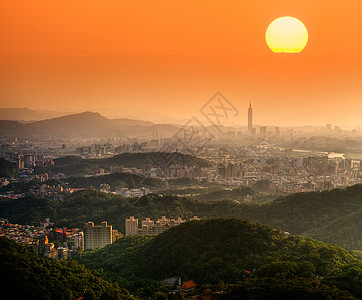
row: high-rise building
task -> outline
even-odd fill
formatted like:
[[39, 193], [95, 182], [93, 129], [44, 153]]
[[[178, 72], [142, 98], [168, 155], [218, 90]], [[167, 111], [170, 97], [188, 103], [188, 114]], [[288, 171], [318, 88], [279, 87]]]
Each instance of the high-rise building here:
[[280, 128], [279, 127], [275, 127], [275, 136], [280, 136]]
[[132, 216], [128, 219], [126, 219], [125, 224], [125, 236], [133, 236], [138, 235], [138, 219], [135, 219], [134, 216]]
[[21, 170], [25, 168], [25, 164], [24, 160], [23, 155], [18, 155], [17, 160], [17, 167], [20, 171]]
[[72, 238], [74, 242], [74, 248], [76, 249], [80, 248], [84, 249], [84, 233], [82, 232], [77, 232], [79, 233], [74, 234]]
[[234, 177], [236, 172], [236, 168], [234, 163], [230, 162], [229, 162], [226, 167], [226, 177]]
[[220, 177], [221, 175], [221, 178], [225, 178], [226, 176], [226, 167], [223, 163], [219, 163], [218, 167], [217, 168], [217, 173]]
[[260, 136], [261, 138], [265, 138], [267, 134], [267, 127], [266, 126], [262, 126], [261, 128], [260, 126]]
[[255, 137], [256, 135], [256, 128], [252, 128], [251, 132], [251, 136]]
[[95, 226], [93, 222], [89, 222], [84, 224], [83, 228], [84, 232], [84, 249], [86, 250], [90, 249], [94, 249], [105, 246], [112, 243], [112, 225], [108, 225], [106, 221], [102, 221], [100, 225]]
[[253, 111], [251, 106], [251, 102], [250, 102], [248, 110], [248, 131], [251, 135], [252, 131], [252, 125], [253, 127], [252, 121], [252, 117]]

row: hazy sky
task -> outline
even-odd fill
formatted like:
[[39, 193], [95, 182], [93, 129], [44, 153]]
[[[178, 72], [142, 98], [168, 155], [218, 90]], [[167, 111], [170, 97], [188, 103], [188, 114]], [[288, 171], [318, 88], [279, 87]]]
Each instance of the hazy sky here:
[[[237, 122], [247, 125], [247, 110], [250, 100], [254, 109], [254, 121], [260, 124], [290, 125], [331, 123], [340, 125], [362, 124], [360, 116], [362, 109], [362, 1], [354, 0], [335, 1], [313, 0], [257, 0], [253, 1], [233, 0], [215, 1], [175, 0], [171, 1], [75, 0], [50, 1], [46, 0], [0, 1], [0, 107], [27, 107], [35, 109], [52, 109], [78, 112], [86, 110], [98, 111], [107, 116], [131, 116], [155, 121], [169, 118], [186, 119], [200, 115], [199, 110], [218, 90], [239, 110]], [[271, 21], [282, 16], [293, 16], [304, 22], [309, 34], [309, 41], [305, 49], [299, 54], [276, 54], [270, 51], [265, 42], [265, 32]]]

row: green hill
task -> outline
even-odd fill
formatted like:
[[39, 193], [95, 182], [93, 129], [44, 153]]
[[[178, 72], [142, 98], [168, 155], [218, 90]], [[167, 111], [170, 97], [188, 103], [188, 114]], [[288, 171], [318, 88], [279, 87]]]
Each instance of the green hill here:
[[164, 186], [164, 182], [158, 179], [151, 178], [133, 174], [125, 173], [113, 173], [111, 174], [102, 175], [98, 176], [80, 177], [69, 177], [65, 179], [69, 186], [79, 188], [79, 187], [88, 188], [92, 187], [96, 188], [100, 188], [100, 185], [105, 183], [109, 184], [112, 189], [119, 187], [123, 187], [136, 188], [144, 186], [151, 187], [160, 187]]
[[210, 166], [209, 162], [203, 159], [187, 154], [175, 153], [152, 152], [148, 153], [124, 153], [107, 158], [91, 159], [86, 159], [76, 156], [71, 156], [61, 157], [54, 160], [54, 166], [45, 168], [41, 167], [36, 168], [36, 172], [40, 173], [45, 171], [50, 172], [64, 173], [67, 176], [78, 176], [90, 174], [94, 174], [100, 168], [107, 170], [109, 170], [110, 166], [118, 166], [142, 168], [146, 165], [157, 167], [162, 167], [174, 164], [181, 164], [179, 165], [202, 167]]
[[2, 294], [14, 299], [77, 299], [82, 296], [85, 299], [131, 299], [127, 290], [119, 289], [118, 285], [111, 284], [103, 279], [98, 272], [89, 270], [75, 261], [58, 261], [47, 259], [39, 258], [35, 251], [28, 246], [23, 246], [13, 241], [6, 238], [0, 238], [0, 272], [1, 288]]
[[362, 185], [356, 185], [343, 189], [335, 189], [330, 191], [303, 193], [294, 194], [274, 201], [264, 205], [259, 208], [256, 215], [251, 218], [254, 220], [269, 224], [275, 227], [280, 227], [293, 234], [312, 236], [327, 242], [336, 243], [343, 247], [350, 249], [362, 249]]
[[2, 158], [0, 158], [0, 177], [11, 177], [17, 174], [17, 169], [15, 163], [10, 162]]
[[[80, 226], [90, 220], [97, 222], [107, 220], [116, 228], [124, 233], [124, 225], [125, 219], [132, 215], [138, 218], [159, 218], [163, 215], [172, 218], [181, 217], [185, 219], [196, 215], [202, 218], [238, 218], [270, 225], [274, 228], [279, 228], [294, 235], [310, 236], [323, 242], [333, 243], [350, 250], [362, 250], [362, 185], [356, 185], [343, 189], [337, 189], [329, 191], [296, 194], [281, 198], [266, 204], [241, 203], [231, 200], [212, 201], [198, 200], [188, 197], [150, 195], [137, 199], [127, 199], [119, 196], [88, 190], [65, 196], [63, 202], [58, 202], [30, 197], [18, 199], [0, 199], [0, 217], [5, 217], [14, 222], [21, 224], [37, 224], [45, 218], [50, 217], [55, 224], [69, 227]], [[231, 199], [250, 191], [241, 189], [229, 192]]]
[[[200, 284], [219, 284], [220, 282], [231, 283], [241, 286], [245, 285], [245, 280], [272, 281], [276, 284], [289, 280], [288, 289], [292, 289], [292, 282], [297, 281], [306, 290], [314, 286], [312, 294], [321, 292], [322, 287], [330, 298], [324, 299], [335, 299], [336, 295], [348, 298], [348, 294], [335, 290], [335, 287], [353, 294], [356, 297], [362, 297], [362, 260], [342, 248], [298, 236], [289, 236], [279, 230], [263, 225], [235, 219], [215, 219], [198, 221], [186, 222], [155, 237], [134, 237], [124, 238], [100, 250], [83, 255], [80, 261], [90, 268], [97, 268], [102, 267], [110, 278], [132, 289], [148, 285], [150, 281], [157, 281], [174, 276], [179, 276], [185, 280], [193, 280]], [[271, 284], [264, 284], [264, 289], [270, 288]]]
[[141, 167], [146, 164], [150, 164], [156, 167], [159, 166], [161, 167], [166, 166], [173, 164], [178, 164], [188, 166], [205, 167], [210, 166], [210, 162], [205, 160], [188, 154], [184, 154], [175, 152], [171, 153], [155, 152], [150, 152], [148, 153], [124, 153], [108, 158], [103, 159], [103, 163], [107, 165], [122, 165], [126, 167]]

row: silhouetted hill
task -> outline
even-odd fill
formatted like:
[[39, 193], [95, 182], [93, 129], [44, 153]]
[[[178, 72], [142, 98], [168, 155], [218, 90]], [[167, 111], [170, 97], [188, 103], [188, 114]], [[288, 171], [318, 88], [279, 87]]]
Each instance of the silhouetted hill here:
[[0, 121], [0, 136], [6, 136], [4, 137], [15, 136], [20, 138], [29, 137], [57, 137], [61, 138], [68, 137], [95, 137], [105, 135], [109, 132], [110, 136], [115, 129], [111, 121], [97, 113], [85, 112], [86, 113], [76, 114], [45, 120], [24, 124], [17, 121]]
[[40, 111], [34, 110], [27, 108], [0, 108], [0, 120], [26, 121], [36, 121], [58, 117], [64, 115], [66, 115], [66, 113], [53, 111]]
[[111, 136], [117, 134], [116, 130], [111, 121], [97, 113], [87, 112], [78, 114], [74, 114], [52, 119], [34, 122], [29, 124], [28, 125], [34, 135], [39, 136], [45, 135], [57, 137], [92, 137], [105, 136], [108, 134]]
[[155, 123], [148, 121], [138, 120], [126, 118], [122, 118], [120, 119], [111, 119], [112, 123], [113, 123], [118, 126], [150, 126], [155, 125]]
[[[301, 279], [305, 286], [300, 291], [307, 289], [306, 280], [314, 281], [314, 288], [310, 292], [319, 293], [319, 288], [329, 286], [326, 290], [330, 296], [344, 293], [334, 291], [334, 286], [352, 293], [357, 297], [362, 297], [362, 260], [342, 248], [298, 236], [288, 236], [280, 230], [273, 229], [267, 226], [235, 219], [216, 219], [212, 220], [191, 221], [172, 228], [153, 238], [124, 238], [98, 251], [84, 255], [81, 260], [86, 266], [96, 269], [102, 267], [107, 273], [110, 278], [117, 278], [120, 283], [131, 278], [129, 284], [142, 285], [142, 280], [159, 280], [179, 275], [184, 281], [192, 279], [201, 284], [211, 283], [216, 285], [220, 282], [233, 283], [249, 278], [280, 280], [280, 281]], [[291, 281], [287, 289], [292, 289]], [[265, 284], [264, 289], [269, 288]]]
[[40, 114], [36, 111], [32, 110], [28, 108], [0, 108], [0, 120], [17, 120], [15, 121], [23, 120], [38, 120], [42, 119]]
[[0, 120], [0, 136], [7, 137], [13, 137], [24, 138], [29, 137], [66, 138], [70, 137], [89, 138], [93, 137], [146, 136], [152, 136], [156, 131], [159, 137], [164, 137], [173, 135], [179, 130], [179, 126], [164, 124], [155, 124], [150, 122], [144, 121], [125, 119], [118, 119], [112, 120], [93, 112], [84, 112], [82, 113], [74, 114], [38, 121], [27, 123], [22, 123], [18, 121], [12, 121]]
[[20, 137], [28, 137], [32, 136], [31, 130], [30, 129], [27, 124], [24, 124], [17, 121], [1, 120], [0, 121], [0, 136], [7, 138]]

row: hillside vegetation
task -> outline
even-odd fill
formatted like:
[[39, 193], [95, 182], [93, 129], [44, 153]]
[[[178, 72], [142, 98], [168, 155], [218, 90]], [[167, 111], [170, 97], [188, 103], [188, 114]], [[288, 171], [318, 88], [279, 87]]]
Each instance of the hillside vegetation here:
[[[273, 229], [267, 226], [236, 219], [215, 219], [187, 222], [173, 228], [153, 238], [149, 237], [134, 237], [124, 238], [99, 250], [84, 254], [79, 260], [88, 267], [96, 269], [102, 267], [110, 280], [114, 280], [131, 290], [149, 286], [151, 281], [159, 281], [172, 276], [179, 276], [184, 280], [193, 280], [198, 283], [216, 285], [221, 282], [237, 284], [239, 290], [246, 289], [245, 280], [252, 282], [260, 281], [261, 290], [249, 293], [263, 293], [277, 287], [281, 293], [283, 284], [286, 291], [290, 291], [289, 296], [298, 295], [297, 290], [293, 283], [298, 283], [300, 290], [308, 293], [316, 299], [316, 295], [323, 295], [328, 299], [349, 299], [348, 292], [357, 297], [362, 297], [362, 260], [342, 248], [298, 236], [288, 236], [280, 230]], [[235, 290], [229, 289], [224, 292], [232, 294]]]
[[118, 187], [138, 188], [141, 187], [162, 187], [165, 185], [163, 181], [149, 177], [145, 177], [138, 175], [126, 173], [114, 173], [110, 174], [102, 175], [98, 176], [80, 177], [69, 177], [64, 180], [67, 184], [67, 186], [77, 188], [81, 187], [85, 188], [89, 188], [93, 187], [96, 188], [100, 188], [102, 184], [106, 183], [110, 185], [111, 189], [114, 189]]
[[173, 164], [179, 164], [187, 166], [205, 167], [211, 165], [208, 161], [188, 154], [155, 152], [151, 152], [149, 153], [124, 153], [107, 158], [91, 159], [85, 159], [78, 156], [67, 156], [58, 158], [54, 160], [54, 166], [45, 168], [43, 167], [37, 167], [36, 170], [39, 174], [45, 171], [50, 172], [63, 173], [67, 176], [93, 175], [100, 167], [108, 171], [111, 166], [117, 166], [142, 168], [146, 165], [158, 167], [167, 166]]
[[11, 177], [17, 174], [17, 169], [16, 164], [8, 161], [2, 158], [0, 158], [0, 177]]
[[[335, 244], [350, 250], [362, 250], [362, 185], [356, 185], [342, 190], [338, 189], [323, 192], [301, 193], [281, 198], [266, 204], [242, 203], [231, 200], [210, 201], [198, 200], [189, 197], [163, 196], [151, 194], [138, 199], [132, 199], [104, 193], [90, 189], [65, 196], [64, 201], [58, 202], [40, 198], [28, 197], [17, 199], [6, 199], [0, 200], [0, 217], [6, 217], [13, 222], [23, 224], [37, 224], [49, 216], [58, 226], [79, 227], [85, 222], [89, 221], [100, 222], [106, 220], [123, 233], [125, 219], [131, 216], [142, 218], [148, 217], [156, 219], [164, 215], [171, 218], [181, 217], [187, 219], [195, 215], [204, 218], [240, 218], [269, 225], [274, 228], [279, 228], [294, 235], [310, 236], [319, 240]], [[237, 192], [243, 194], [242, 190]]]
[[119, 288], [118, 284], [112, 284], [103, 279], [98, 272], [89, 270], [75, 261], [58, 261], [47, 259], [39, 258], [35, 251], [26, 245], [21, 245], [6, 238], [0, 238], [0, 269], [1, 291], [3, 295], [7, 295], [14, 299], [45, 299], [49, 300], [58, 299], [77, 299], [82, 296], [85, 299], [132, 299], [129, 295], [128, 291]]

